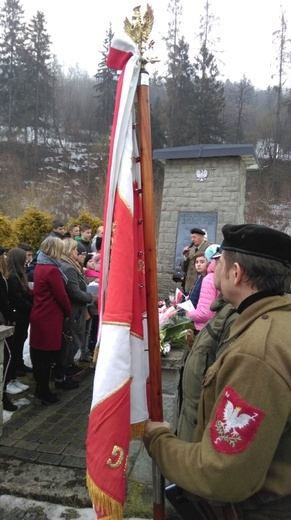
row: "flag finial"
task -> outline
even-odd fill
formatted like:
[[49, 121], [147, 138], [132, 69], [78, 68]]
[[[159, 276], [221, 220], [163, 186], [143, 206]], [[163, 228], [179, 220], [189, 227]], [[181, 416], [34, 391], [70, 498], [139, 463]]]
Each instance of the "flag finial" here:
[[135, 7], [133, 10], [132, 22], [127, 17], [124, 21], [124, 28], [125, 32], [137, 45], [140, 51], [142, 64], [144, 65], [149, 62], [152, 63], [159, 61], [157, 58], [147, 58], [143, 55], [145, 51], [153, 48], [154, 42], [153, 40], [148, 42], [150, 33], [151, 33], [154, 21], [153, 9], [147, 3], [147, 9], [142, 20], [140, 10], [140, 6]]

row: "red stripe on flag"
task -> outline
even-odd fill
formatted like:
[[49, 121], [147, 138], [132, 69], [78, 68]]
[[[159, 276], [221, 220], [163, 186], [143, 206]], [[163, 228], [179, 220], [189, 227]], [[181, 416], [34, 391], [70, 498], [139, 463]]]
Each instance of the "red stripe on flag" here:
[[103, 323], [126, 324], [130, 326], [132, 319], [132, 301], [133, 287], [132, 280], [134, 268], [133, 245], [133, 216], [117, 191], [115, 200], [112, 229], [110, 268], [110, 275], [108, 282], [106, 300], [106, 304], [103, 316]]
[[122, 70], [126, 64], [127, 62], [133, 54], [132, 52], [125, 51], [112, 47], [111, 47], [108, 55], [107, 62], [107, 66], [110, 68], [117, 70]]
[[[127, 456], [129, 447], [130, 433], [129, 428], [121, 428], [121, 424], [129, 424], [130, 420], [130, 380], [125, 385], [101, 403], [96, 406], [91, 412], [86, 443], [87, 448], [86, 453], [88, 471], [87, 474], [87, 484], [90, 491], [90, 495], [95, 505], [97, 511], [99, 515], [108, 516], [116, 514], [119, 509], [122, 519], [122, 506], [124, 502], [126, 483], [126, 474]], [[118, 440], [118, 446], [116, 443], [116, 431], [119, 431]], [[102, 490], [95, 484], [98, 482], [102, 483]], [[117, 515], [112, 518], [119, 518]]]

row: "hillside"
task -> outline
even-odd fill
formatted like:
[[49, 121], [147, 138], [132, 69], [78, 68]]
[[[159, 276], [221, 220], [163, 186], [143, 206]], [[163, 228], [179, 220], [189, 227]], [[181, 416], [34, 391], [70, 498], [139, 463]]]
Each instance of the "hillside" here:
[[[34, 163], [33, 146], [26, 146], [19, 142], [8, 145], [4, 140], [0, 145], [0, 177], [1, 181], [0, 204], [0, 212], [12, 218], [16, 218], [23, 212], [26, 207], [34, 206], [56, 215], [65, 220], [78, 215], [81, 210], [87, 209], [95, 216], [103, 216], [105, 187], [109, 145], [108, 140], [94, 145], [86, 142], [61, 141], [56, 139], [50, 141], [47, 145], [39, 147], [36, 167]], [[245, 218], [245, 222], [254, 222], [266, 224], [291, 233], [291, 161], [278, 161], [273, 175], [273, 167], [265, 160], [260, 160], [261, 171], [247, 173]], [[156, 206], [156, 220], [158, 225], [163, 183], [163, 172], [156, 161], [154, 167], [154, 175]]]
[[264, 224], [281, 230], [291, 235], [291, 162], [278, 161], [273, 175], [273, 168], [265, 161], [261, 161], [261, 172], [247, 173], [246, 196], [245, 221], [248, 223], [254, 222]]

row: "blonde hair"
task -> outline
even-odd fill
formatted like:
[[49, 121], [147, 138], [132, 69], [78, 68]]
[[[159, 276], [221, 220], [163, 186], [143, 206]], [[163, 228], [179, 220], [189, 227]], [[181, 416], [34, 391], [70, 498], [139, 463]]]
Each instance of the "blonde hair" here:
[[49, 236], [41, 243], [40, 247], [40, 251], [50, 257], [53, 258], [59, 259], [61, 256], [63, 252], [63, 241], [57, 237]]
[[72, 251], [77, 247], [77, 241], [72, 238], [66, 238], [62, 241], [63, 243], [63, 254], [67, 256], [70, 256]]

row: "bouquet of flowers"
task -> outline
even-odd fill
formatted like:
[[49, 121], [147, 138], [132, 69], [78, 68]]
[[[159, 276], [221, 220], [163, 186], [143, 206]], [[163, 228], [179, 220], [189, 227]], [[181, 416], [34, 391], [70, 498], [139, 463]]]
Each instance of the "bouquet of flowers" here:
[[160, 324], [160, 349], [162, 354], [166, 355], [170, 350], [172, 346], [186, 347], [189, 348], [192, 346], [194, 339], [194, 323], [190, 320], [184, 316], [180, 316], [176, 313], [170, 316]]

